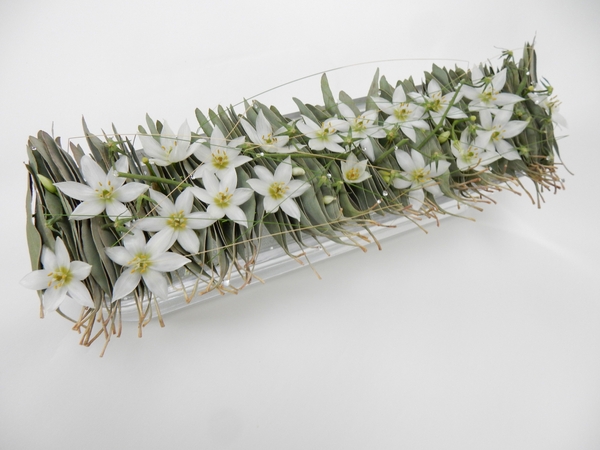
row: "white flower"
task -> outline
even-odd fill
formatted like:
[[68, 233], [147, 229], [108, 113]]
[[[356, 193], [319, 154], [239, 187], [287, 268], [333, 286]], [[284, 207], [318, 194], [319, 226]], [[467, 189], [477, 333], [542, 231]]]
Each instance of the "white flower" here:
[[81, 281], [90, 274], [92, 266], [84, 262], [78, 261], [71, 261], [66, 248], [60, 236], [55, 243], [55, 253], [45, 246], [43, 248], [41, 258], [43, 269], [34, 271], [25, 276], [21, 281], [22, 285], [28, 288], [38, 290], [45, 290], [43, 297], [44, 310], [47, 312], [56, 310], [66, 297], [70, 297], [83, 306], [93, 308], [94, 304], [88, 290]]
[[158, 142], [153, 136], [143, 135], [139, 136], [143, 147], [144, 153], [149, 157], [151, 162], [159, 166], [167, 166], [173, 163], [182, 161], [186, 159], [193, 153], [194, 153], [201, 144], [198, 141], [191, 145], [191, 132], [187, 121], [182, 124], [176, 137], [174, 133], [165, 121]]
[[150, 190], [150, 196], [157, 204], [156, 209], [159, 217], [147, 217], [134, 222], [134, 226], [144, 231], [159, 232], [156, 234], [166, 235], [171, 245], [177, 240], [182, 248], [192, 254], [198, 253], [200, 244], [198, 237], [194, 230], [205, 228], [213, 224], [216, 219], [211, 218], [207, 212], [192, 212], [194, 197], [189, 187], [179, 195], [174, 203], [166, 196], [159, 192], [154, 190]]
[[406, 151], [395, 150], [396, 157], [399, 164], [404, 171], [397, 177], [393, 181], [393, 185], [398, 189], [412, 188], [409, 192], [409, 200], [412, 207], [415, 211], [419, 211], [423, 204], [425, 198], [424, 189], [436, 196], [443, 195], [437, 183], [432, 179], [441, 175], [447, 171], [450, 165], [448, 161], [441, 160], [425, 165], [425, 161], [422, 155], [418, 151], [412, 150], [410, 156]]
[[133, 291], [142, 279], [150, 291], [155, 294], [158, 298], [166, 300], [168, 296], [168, 286], [166, 278], [163, 272], [170, 272], [178, 269], [191, 261], [184, 256], [167, 251], [171, 244], [168, 236], [156, 234], [146, 243], [143, 231], [134, 227], [122, 240], [124, 246], [106, 248], [105, 252], [112, 260], [124, 268], [113, 288], [112, 302], [121, 299]]
[[204, 163], [193, 173], [192, 178], [196, 179], [202, 177], [206, 173], [215, 173], [220, 177], [227, 171], [231, 169], [240, 166], [253, 158], [239, 154], [241, 150], [235, 149], [245, 141], [245, 137], [240, 137], [232, 140], [228, 143], [220, 129], [215, 126], [210, 138], [210, 149], [205, 145], [201, 145], [195, 149], [195, 156]]
[[385, 125], [394, 125], [398, 124], [403, 133], [414, 142], [416, 142], [416, 135], [414, 128], [429, 130], [429, 125], [423, 119], [426, 113], [425, 108], [416, 104], [407, 102], [405, 91], [400, 84], [394, 91], [392, 99], [392, 103], [381, 97], [372, 97], [379, 109], [390, 116], [385, 121]]
[[237, 184], [237, 175], [235, 169], [231, 169], [223, 173], [220, 182], [215, 175], [209, 172], [205, 173], [203, 177], [204, 189], [197, 187], [190, 188], [192, 193], [200, 200], [208, 205], [207, 212], [209, 216], [215, 219], [219, 219], [225, 216], [242, 226], [247, 227], [248, 223], [247, 217], [243, 211], [239, 206], [248, 201], [253, 194], [252, 189], [246, 188], [236, 188]]
[[75, 182], [63, 182], [54, 184], [63, 194], [83, 202], [71, 213], [70, 220], [81, 220], [94, 217], [106, 210], [107, 215], [113, 220], [127, 218], [131, 218], [132, 214], [122, 202], [134, 201], [150, 187], [142, 183], [132, 182], [125, 184], [126, 179], [115, 175], [118, 171], [124, 173], [128, 171], [128, 162], [126, 157], [121, 157], [115, 164], [115, 170], [109, 170], [107, 175], [96, 162], [86, 155], [81, 158], [81, 169], [88, 185]]
[[350, 153], [345, 161], [341, 161], [341, 169], [343, 178], [346, 183], [359, 183], [371, 177], [371, 175], [366, 171], [366, 167], [368, 162], [367, 160], [363, 160], [359, 162], [356, 156], [352, 153]]
[[[455, 106], [449, 106], [452, 99], [454, 98], [453, 104], [457, 104], [462, 99], [462, 91], [457, 92], [449, 92], [448, 94], [442, 95], [442, 91], [438, 82], [433, 78], [428, 84], [427, 91], [428, 95], [421, 94], [412, 92], [407, 94], [416, 102], [422, 105], [429, 112], [430, 116], [435, 123], [438, 124], [445, 113], [447, 118], [458, 119], [467, 117], [465, 113]], [[456, 93], [456, 99], [454, 97]]]
[[553, 122], [562, 127], [567, 127], [567, 121], [559, 112], [561, 102], [559, 102], [556, 96], [551, 96], [552, 90], [552, 86], [540, 86], [539, 84], [534, 87], [534, 92], [528, 94], [528, 97], [537, 105], [541, 107], [550, 115]]
[[346, 135], [357, 141], [361, 148], [371, 161], [375, 159], [373, 146], [369, 137], [376, 138], [382, 138], [386, 136], [385, 130], [377, 124], [378, 116], [378, 112], [374, 110], [368, 110], [356, 116], [350, 107], [343, 103], [338, 104], [339, 111], [349, 124], [350, 129]]
[[485, 170], [485, 167], [502, 157], [494, 151], [485, 150], [485, 147], [489, 141], [492, 132], [481, 133], [474, 141], [470, 139], [468, 130], [466, 128], [461, 134], [460, 141], [453, 141], [451, 148], [452, 152], [456, 158], [458, 168], [462, 171], [467, 171], [473, 169], [479, 171]]
[[284, 154], [296, 152], [296, 148], [287, 145], [289, 140], [289, 136], [280, 134], [286, 130], [283, 126], [274, 132], [273, 131], [271, 123], [266, 119], [262, 110], [258, 114], [256, 121], [256, 129], [246, 120], [242, 118], [241, 123], [244, 129], [252, 142], [260, 146], [264, 151], [272, 153], [280, 153]]
[[470, 111], [480, 111], [486, 109], [493, 109], [507, 105], [516, 103], [525, 100], [516, 94], [504, 93], [501, 92], [506, 82], [506, 67], [492, 77], [491, 81], [485, 79], [484, 74], [477, 65], [472, 70], [472, 82], [474, 86], [463, 86], [461, 91], [466, 98], [470, 99], [469, 108]]
[[320, 126], [307, 117], [302, 116], [303, 120], [297, 122], [298, 129], [306, 136], [310, 139], [308, 144], [311, 149], [317, 151], [327, 149], [333, 152], [342, 153], [348, 152], [338, 143], [343, 142], [343, 138], [336, 133], [340, 132], [346, 132], [349, 128], [349, 123], [343, 120], [330, 118], [323, 122]]
[[293, 198], [297, 197], [304, 193], [310, 186], [307, 182], [299, 180], [291, 180], [292, 174], [292, 166], [290, 157], [288, 157], [277, 166], [274, 175], [265, 167], [258, 165], [254, 167], [254, 171], [259, 178], [247, 180], [247, 184], [251, 186], [253, 190], [264, 196], [264, 208], [266, 213], [275, 213], [280, 207], [289, 216], [294, 218], [300, 221], [301, 215], [301, 211]]
[[[491, 110], [482, 110], [479, 112], [481, 125], [482, 129], [477, 131], [478, 136], [485, 136], [490, 130], [489, 139], [484, 145], [485, 149], [490, 152], [496, 151], [503, 157], [509, 160], [519, 160], [520, 156], [517, 150], [505, 139], [514, 137], [521, 133], [528, 125], [528, 121], [510, 121], [513, 113], [513, 105], [507, 105], [501, 109]], [[492, 120], [492, 112], [495, 116]]]

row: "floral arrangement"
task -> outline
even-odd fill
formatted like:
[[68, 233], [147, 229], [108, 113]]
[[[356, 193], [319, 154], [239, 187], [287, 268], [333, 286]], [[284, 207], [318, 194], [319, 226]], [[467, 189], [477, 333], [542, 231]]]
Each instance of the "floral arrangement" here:
[[[543, 192], [564, 187], [556, 172], [558, 151], [553, 125], [565, 126], [550, 84], [536, 80], [534, 47], [527, 45], [519, 62], [510, 51], [505, 52], [499, 70], [483, 64], [469, 70], [434, 67], [420, 87], [410, 79], [391, 84], [377, 72], [364, 99], [354, 100], [342, 91], [336, 100], [324, 74], [321, 81], [324, 105], [311, 105], [294, 98], [299, 112], [287, 116], [258, 102], [244, 102], [243, 115], [230, 107], [196, 113], [200, 128], [194, 133], [185, 122], [175, 134], [167, 123], [149, 119], [134, 137], [115, 133], [100, 139], [83, 124], [90, 155], [71, 142], [69, 152], [43, 131], [28, 141], [27, 235], [33, 271], [20, 283], [40, 293], [41, 314], [60, 309], [67, 297], [82, 305], [80, 316], [71, 318], [84, 346], [103, 336], [106, 342], [121, 329], [120, 312], [123, 301], [134, 301], [139, 314], [140, 332], [155, 310], [162, 325], [160, 306], [172, 290], [182, 290], [187, 299], [213, 290], [235, 292], [250, 283], [262, 240], [269, 236], [293, 259], [297, 259], [289, 244], [305, 249], [307, 237], [358, 246], [356, 228], [368, 230], [386, 215], [404, 216], [413, 221], [446, 213], [438, 201], [443, 197], [472, 206], [487, 201], [490, 192], [521, 184], [520, 176], [533, 180], [539, 205]], [[196, 279], [194, 292], [186, 292], [182, 279]], [[240, 276], [240, 286], [229, 284], [233, 272]]]

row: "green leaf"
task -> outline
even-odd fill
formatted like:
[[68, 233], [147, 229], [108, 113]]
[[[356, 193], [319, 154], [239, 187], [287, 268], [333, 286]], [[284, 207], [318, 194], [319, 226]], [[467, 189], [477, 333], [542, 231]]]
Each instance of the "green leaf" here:
[[321, 78], [321, 88], [325, 107], [329, 113], [333, 116], [335, 115], [339, 115], [339, 112], [336, 101], [331, 91], [326, 74], [324, 72]]
[[34, 184], [31, 175], [28, 175], [27, 191], [26, 196], [26, 233], [29, 251], [32, 270], [37, 270], [40, 266], [40, 261], [42, 249], [42, 239], [35, 226], [33, 220], [32, 208], [33, 188]]
[[375, 73], [368, 92], [366, 100], [366, 110], [378, 110], [377, 106], [371, 97], [375, 97], [379, 96], [379, 67]]

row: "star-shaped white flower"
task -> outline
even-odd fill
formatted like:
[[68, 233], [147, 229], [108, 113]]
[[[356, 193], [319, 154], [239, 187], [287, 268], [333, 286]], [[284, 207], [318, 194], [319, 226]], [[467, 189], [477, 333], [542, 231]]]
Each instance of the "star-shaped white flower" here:
[[158, 232], [157, 234], [166, 235], [171, 244], [178, 240], [181, 247], [192, 254], [198, 253], [200, 244], [198, 236], [194, 230], [206, 228], [214, 223], [216, 219], [210, 217], [209, 213], [200, 211], [192, 212], [194, 197], [192, 192], [189, 187], [179, 195], [174, 204], [166, 195], [154, 190], [150, 190], [150, 196], [157, 204], [156, 209], [159, 217], [147, 217], [136, 221], [133, 226], [145, 231]]
[[385, 121], [386, 126], [398, 125], [404, 134], [416, 143], [416, 135], [414, 128], [429, 130], [429, 125], [423, 119], [426, 114], [425, 108], [413, 103], [407, 102], [405, 91], [400, 84], [394, 91], [391, 102], [381, 97], [372, 97], [377, 105], [383, 112], [389, 116]]
[[469, 137], [469, 133], [466, 128], [461, 134], [460, 141], [453, 141], [451, 148], [452, 152], [456, 158], [458, 168], [462, 171], [474, 170], [479, 171], [485, 170], [486, 166], [501, 158], [501, 155], [494, 151], [489, 151], [484, 147], [489, 143], [492, 132], [490, 131], [482, 133], [474, 140]]
[[358, 161], [357, 157], [352, 153], [350, 153], [345, 161], [341, 161], [341, 165], [342, 177], [346, 183], [360, 183], [365, 180], [371, 177], [371, 174], [366, 171], [366, 167], [368, 162], [367, 160]]
[[541, 107], [550, 115], [553, 122], [561, 127], [567, 128], [567, 121], [559, 112], [561, 102], [557, 98], [557, 96], [552, 96], [552, 87], [538, 84], [534, 87], [534, 91], [528, 94], [528, 97], [537, 105]]
[[277, 166], [273, 174], [266, 167], [258, 165], [254, 167], [254, 171], [258, 178], [254, 178], [247, 181], [248, 185], [255, 191], [264, 197], [264, 210], [268, 213], [273, 213], [279, 210], [280, 207], [287, 215], [300, 221], [301, 215], [301, 210], [293, 199], [301, 195], [310, 187], [309, 183], [299, 180], [292, 180], [292, 164], [289, 156]]
[[319, 151], [326, 149], [338, 153], [347, 153], [346, 149], [338, 144], [344, 140], [337, 132], [347, 132], [349, 128], [349, 124], [344, 120], [330, 118], [323, 122], [320, 126], [310, 119], [302, 115], [303, 121], [298, 121], [296, 125], [301, 132], [310, 139], [308, 145], [312, 150]]
[[[501, 109], [491, 110], [481, 110], [479, 113], [481, 125], [481, 129], [477, 131], [478, 136], [484, 136], [489, 135], [489, 139], [484, 145], [485, 149], [490, 152], [496, 151], [503, 157], [509, 160], [516, 160], [520, 159], [520, 155], [511, 143], [505, 140], [516, 136], [522, 132], [528, 125], [528, 121], [511, 121], [513, 110], [513, 105], [507, 105]], [[492, 120], [492, 112], [495, 116]]]
[[469, 108], [470, 111], [479, 111], [487, 109], [493, 109], [507, 105], [517, 103], [525, 99], [515, 94], [505, 93], [501, 92], [506, 82], [506, 67], [494, 75], [491, 80], [485, 78], [483, 73], [479, 66], [474, 66], [471, 72], [473, 86], [463, 86], [461, 91], [466, 98], [470, 99]]
[[349, 125], [349, 131], [345, 134], [358, 142], [358, 144], [372, 162], [375, 158], [373, 146], [369, 138], [382, 138], [386, 136], [385, 130], [377, 124], [378, 116], [378, 112], [374, 110], [369, 110], [362, 113], [357, 116], [348, 105], [340, 102], [338, 109]]
[[271, 124], [266, 118], [262, 110], [260, 110], [256, 120], [256, 129], [246, 120], [242, 118], [241, 120], [241, 124], [253, 143], [257, 144], [263, 150], [270, 153], [280, 153], [285, 154], [295, 152], [298, 150], [297, 149], [288, 145], [289, 136], [281, 134], [286, 131], [283, 126], [274, 132]]
[[209, 216], [215, 219], [219, 219], [226, 216], [233, 221], [244, 227], [248, 227], [248, 220], [244, 212], [239, 206], [248, 201], [253, 194], [252, 189], [246, 188], [237, 188], [237, 175], [235, 169], [231, 169], [222, 174], [220, 182], [215, 175], [209, 172], [205, 173], [202, 179], [204, 184], [204, 189], [197, 187], [190, 188], [193, 195], [203, 202], [208, 204], [207, 212]]
[[193, 173], [192, 178], [196, 179], [202, 177], [206, 173], [213, 173], [221, 177], [226, 171], [239, 166], [251, 160], [252, 158], [240, 154], [240, 150], [236, 148], [246, 140], [243, 136], [232, 140], [228, 143], [220, 129], [215, 127], [210, 138], [210, 144], [208, 147], [206, 144], [198, 146], [194, 153], [197, 158], [204, 163]]
[[139, 136], [142, 144], [144, 153], [148, 156], [151, 162], [159, 166], [167, 166], [173, 163], [182, 161], [188, 158], [201, 145], [198, 141], [190, 145], [191, 141], [191, 131], [186, 121], [181, 126], [176, 136], [165, 120], [160, 136], [158, 140], [152, 136], [144, 135]]
[[431, 193], [436, 197], [442, 194], [437, 182], [433, 180], [447, 171], [450, 165], [449, 161], [441, 160], [426, 165], [423, 157], [417, 150], [411, 150], [410, 156], [406, 151], [396, 150], [395, 154], [400, 167], [404, 170], [399, 177], [393, 178], [393, 186], [399, 189], [411, 188], [408, 194], [410, 204], [415, 211], [419, 211], [423, 204], [425, 197], [424, 189]]
[[81, 220], [95, 217], [105, 210], [111, 220], [131, 218], [133, 213], [122, 203], [134, 201], [150, 187], [144, 184], [135, 182], [125, 183], [126, 179], [115, 175], [119, 172], [124, 173], [128, 171], [128, 161], [126, 157], [121, 157], [115, 164], [115, 170], [110, 170], [106, 174], [95, 161], [86, 155], [81, 158], [81, 169], [88, 185], [75, 182], [60, 182], [54, 184], [63, 194], [83, 202], [77, 206], [70, 216], [69, 220]]
[[90, 273], [93, 266], [81, 261], [71, 261], [67, 250], [61, 238], [57, 237], [55, 244], [55, 253], [45, 246], [42, 251], [41, 260], [43, 269], [31, 272], [20, 281], [24, 287], [37, 290], [45, 290], [43, 297], [43, 305], [46, 312], [55, 311], [68, 296], [81, 305], [92, 309], [94, 305], [88, 290], [82, 282]]
[[431, 79], [426, 90], [428, 95], [412, 92], [408, 94], [415, 102], [422, 105], [429, 114], [432, 119], [437, 125], [445, 113], [447, 118], [458, 119], [467, 117], [465, 113], [455, 106], [450, 106], [450, 103], [454, 97], [453, 104], [457, 104], [462, 98], [462, 89], [457, 93], [452, 91], [442, 96], [442, 91], [440, 85], [435, 79]]
[[149, 290], [161, 299], [166, 300], [168, 296], [168, 284], [164, 272], [170, 272], [178, 269], [191, 261], [184, 256], [167, 251], [171, 244], [169, 236], [156, 234], [147, 243], [142, 229], [133, 228], [122, 240], [124, 246], [111, 247], [105, 249], [106, 254], [116, 263], [124, 267], [113, 288], [112, 302], [119, 300], [133, 291], [142, 279]]

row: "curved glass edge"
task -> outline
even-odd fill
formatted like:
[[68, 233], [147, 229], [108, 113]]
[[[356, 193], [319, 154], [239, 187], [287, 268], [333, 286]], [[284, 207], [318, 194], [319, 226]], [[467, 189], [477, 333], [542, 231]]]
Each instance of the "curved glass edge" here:
[[[270, 237], [263, 238], [256, 262], [251, 271], [253, 280], [247, 283], [239, 273], [230, 273], [225, 281], [223, 289], [215, 288], [206, 292], [208, 284], [189, 272], [181, 272], [178, 280], [173, 280], [166, 300], [157, 300], [162, 315], [223, 295], [233, 294], [242, 285], [244, 290], [262, 284], [259, 280], [266, 280], [306, 266], [302, 261], [308, 261], [312, 264], [330, 257], [334, 257], [359, 248], [347, 237], [339, 238], [350, 245], [345, 245], [329, 240], [320, 242], [307, 235], [302, 249], [297, 243], [289, 243], [290, 254], [297, 255], [296, 259], [291, 257]], [[461, 204], [454, 200], [443, 197], [438, 200], [439, 207], [447, 213], [431, 218], [423, 218], [417, 222], [407, 217], [389, 214], [372, 219], [377, 225], [368, 226], [372, 234], [378, 241], [402, 234], [417, 228], [421, 228], [455, 215], [461, 215], [469, 209], [467, 205]], [[121, 301], [121, 320], [139, 322], [139, 304], [130, 296]], [[348, 230], [367, 239], [368, 245], [374, 245], [373, 237], [363, 228], [358, 227]], [[147, 307], [147, 299], [144, 299], [144, 307]]]

